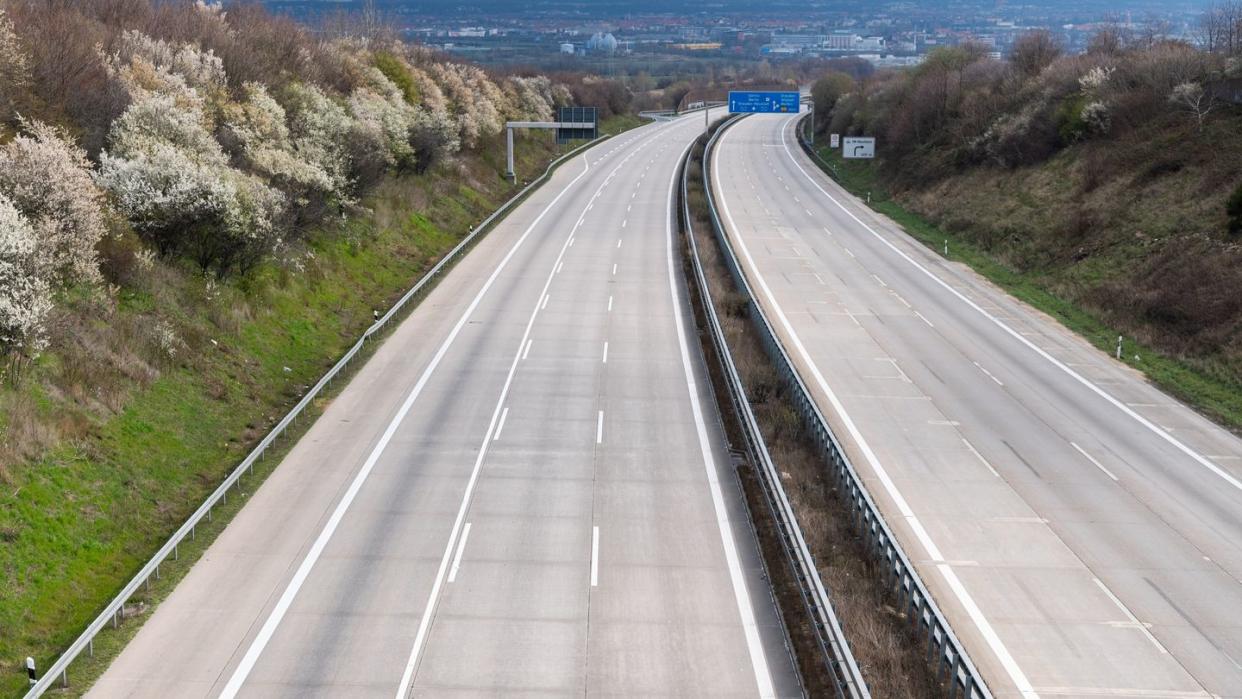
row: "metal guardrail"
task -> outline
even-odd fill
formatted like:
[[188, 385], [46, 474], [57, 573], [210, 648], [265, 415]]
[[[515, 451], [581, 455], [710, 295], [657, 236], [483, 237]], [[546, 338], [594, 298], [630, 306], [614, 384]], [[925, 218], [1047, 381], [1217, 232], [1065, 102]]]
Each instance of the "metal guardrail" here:
[[[710, 176], [713, 138], [704, 154], [703, 164], [704, 187], [713, 229], [727, 266], [739, 290], [743, 293], [748, 310], [772, 362], [791, 390], [791, 397], [810, 433], [820, 448], [843, 499], [849, 503], [855, 525], [882, 570], [883, 582], [887, 591], [895, 595], [898, 609], [904, 611], [910, 624], [927, 640], [927, 662], [936, 668], [936, 679], [946, 687], [946, 696], [970, 699], [991, 699], [991, 695], [982, 677], [971, 661], [881, 513], [830, 427], [759, 304], [734, 251], [717, 212]], [[718, 137], [736, 118], [717, 131]]]
[[504, 203], [477, 226], [431, 268], [371, 326], [268, 433], [109, 603], [102, 611], [27, 691], [26, 699], [39, 697], [51, 688], [59, 678], [63, 686], [68, 686], [68, 667], [86, 650], [92, 657], [94, 639], [107, 625], [118, 626], [125, 605], [143, 585], [148, 585], [152, 578], [159, 579], [161, 565], [170, 558], [177, 561], [180, 543], [195, 536], [196, 529], [205, 519], [210, 520], [211, 513], [217, 504], [227, 503], [228, 492], [248, 474], [280, 435], [291, 425], [331, 382], [362, 350], [367, 340], [384, 328], [408, 302], [427, 286], [470, 245], [548, 178], [558, 166], [610, 136], [606, 134], [568, 152], [550, 163], [545, 172]]
[[[835, 681], [836, 696], [842, 699], [867, 699], [871, 696], [851, 651], [822, 581], [750, 405], [743, 382], [734, 362], [715, 308], [702, 265], [688, 202], [689, 151], [681, 164], [681, 185], [682, 217], [689, 243], [694, 276], [708, 325], [707, 329], [720, 364], [726, 390], [740, 426], [746, 449], [762, 487], [768, 507], [776, 523], [783, 553], [798, 586], [804, 607], [812, 623], [812, 630], [823, 657], [824, 666]], [[723, 130], [723, 125], [708, 143], [708, 150]]]

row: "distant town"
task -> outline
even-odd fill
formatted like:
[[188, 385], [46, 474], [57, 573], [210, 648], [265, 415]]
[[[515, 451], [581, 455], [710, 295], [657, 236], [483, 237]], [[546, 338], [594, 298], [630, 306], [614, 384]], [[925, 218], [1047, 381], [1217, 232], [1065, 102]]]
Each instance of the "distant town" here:
[[[914, 65], [934, 47], [972, 43], [985, 46], [998, 57], [1005, 56], [1017, 37], [1034, 29], [1049, 29], [1069, 52], [1084, 51], [1090, 38], [1105, 28], [1145, 39], [1174, 38], [1197, 43], [1197, 22], [1203, 8], [1190, 4], [1140, 5], [1120, 11], [1080, 4], [930, 3], [899, 2], [882, 4], [809, 3], [800, 7], [777, 2], [761, 15], [725, 4], [687, 6], [681, 13], [671, 10], [610, 14], [606, 7], [587, 3], [565, 5], [512, 7], [431, 9], [425, 3], [411, 4], [395, 2], [375, 3], [381, 13], [407, 38], [484, 63], [523, 63], [542, 67], [599, 69], [602, 60], [611, 71], [628, 72], [627, 60], [695, 58], [737, 61], [776, 61], [815, 58], [857, 57], [881, 68]], [[271, 0], [268, 6], [312, 23], [361, 3], [325, 3], [306, 0]]]

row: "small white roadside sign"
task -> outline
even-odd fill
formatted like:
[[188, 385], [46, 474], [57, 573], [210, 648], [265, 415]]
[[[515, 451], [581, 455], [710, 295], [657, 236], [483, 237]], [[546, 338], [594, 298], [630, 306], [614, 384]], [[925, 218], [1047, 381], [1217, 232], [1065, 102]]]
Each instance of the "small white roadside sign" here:
[[843, 141], [842, 156], [847, 159], [873, 159], [875, 156], [875, 137], [845, 137]]
[[830, 135], [830, 147], [834, 149], [840, 147], [840, 135], [835, 133]]

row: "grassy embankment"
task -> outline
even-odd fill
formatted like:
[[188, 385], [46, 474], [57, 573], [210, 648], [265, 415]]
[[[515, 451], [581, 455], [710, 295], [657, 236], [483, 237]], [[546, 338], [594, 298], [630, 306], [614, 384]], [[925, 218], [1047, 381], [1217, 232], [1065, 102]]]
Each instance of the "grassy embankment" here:
[[[1099, 155], [1073, 148], [1038, 166], [1004, 171], [984, 167], [939, 181], [926, 189], [889, 193], [876, 162], [842, 159], [837, 152], [821, 145], [819, 155], [835, 166], [835, 178], [850, 192], [864, 198], [870, 193], [871, 208], [896, 222], [913, 237], [941, 255], [947, 240], [950, 260], [964, 263], [1020, 300], [1044, 312], [1110, 355], [1115, 352], [1118, 335], [1124, 335], [1124, 362], [1144, 373], [1152, 382], [1235, 432], [1242, 428], [1242, 390], [1237, 359], [1222, 352], [1177, 353], [1143, 341], [1144, 334], [1167, 347], [1177, 339], [1145, 326], [1140, 313], [1129, 312], [1124, 298], [1130, 275], [1151, 265], [1154, 256], [1177, 254], [1175, 230], [1190, 216], [1206, 216], [1193, 195], [1194, 179], [1156, 178], [1170, 173], [1141, 170], [1133, 177], [1119, 177], [1092, 187], [1085, 199], [1081, 180], [1100, 168]], [[1211, 260], [1199, 260], [1205, 274], [1212, 274]], [[1146, 147], [1156, 152], [1161, 143], [1148, 143]]]
[[[22, 662], [30, 654], [45, 668], [262, 436], [372, 322], [372, 309], [385, 309], [474, 225], [517, 190], [500, 177], [504, 169], [504, 141], [421, 176], [390, 178], [363, 202], [369, 213], [313, 230], [298, 258], [265, 265], [245, 276], [214, 283], [184, 263], [156, 261], [107, 300], [94, 293], [66, 300], [59, 321], [80, 341], [52, 347], [17, 385], [0, 387], [0, 433], [29, 444], [5, 445], [7, 454], [37, 451], [37, 456], [0, 465], [0, 520], [0, 696], [19, 696], [26, 684]], [[149, 590], [134, 598], [130, 614], [140, 620], [173, 586], [279, 459], [274, 453], [222, 508]], [[94, 660], [79, 660], [71, 671], [71, 693], [81, 692], [140, 626], [131, 621], [97, 639]], [[517, 165], [522, 177], [533, 178], [555, 154], [546, 137], [520, 138]], [[617, 117], [602, 126], [611, 134], [637, 125], [637, 118]], [[310, 419], [321, 411], [329, 397], [316, 405]]]

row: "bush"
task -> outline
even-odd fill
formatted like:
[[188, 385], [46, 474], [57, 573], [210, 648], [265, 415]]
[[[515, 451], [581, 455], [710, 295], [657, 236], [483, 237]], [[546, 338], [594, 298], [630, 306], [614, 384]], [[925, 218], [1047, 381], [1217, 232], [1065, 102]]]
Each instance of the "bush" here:
[[1239, 184], [1227, 201], [1226, 207], [1226, 211], [1228, 218], [1228, 231], [1231, 235], [1238, 236], [1242, 235], [1242, 184]]
[[152, 241], [163, 254], [187, 254], [205, 269], [214, 267], [219, 275], [239, 266], [249, 266], [278, 240], [278, 222], [285, 206], [284, 196], [256, 177], [231, 168], [218, 142], [206, 131], [202, 114], [192, 106], [179, 106], [174, 96], [154, 94], [134, 103], [114, 124], [109, 150], [102, 154], [98, 182], [112, 193], [119, 207], [137, 231]]
[[31, 225], [8, 199], [0, 194], [0, 350], [3, 354], [32, 356], [41, 350], [46, 340], [44, 323], [51, 306], [49, 284], [39, 275], [39, 267], [37, 237]]
[[73, 144], [64, 132], [36, 121], [23, 123], [24, 133], [0, 148], [0, 191], [33, 227], [44, 273], [49, 279], [65, 283], [98, 281], [99, 277], [95, 248], [105, 231], [102, 193], [92, 180], [91, 165], [83, 151]]

